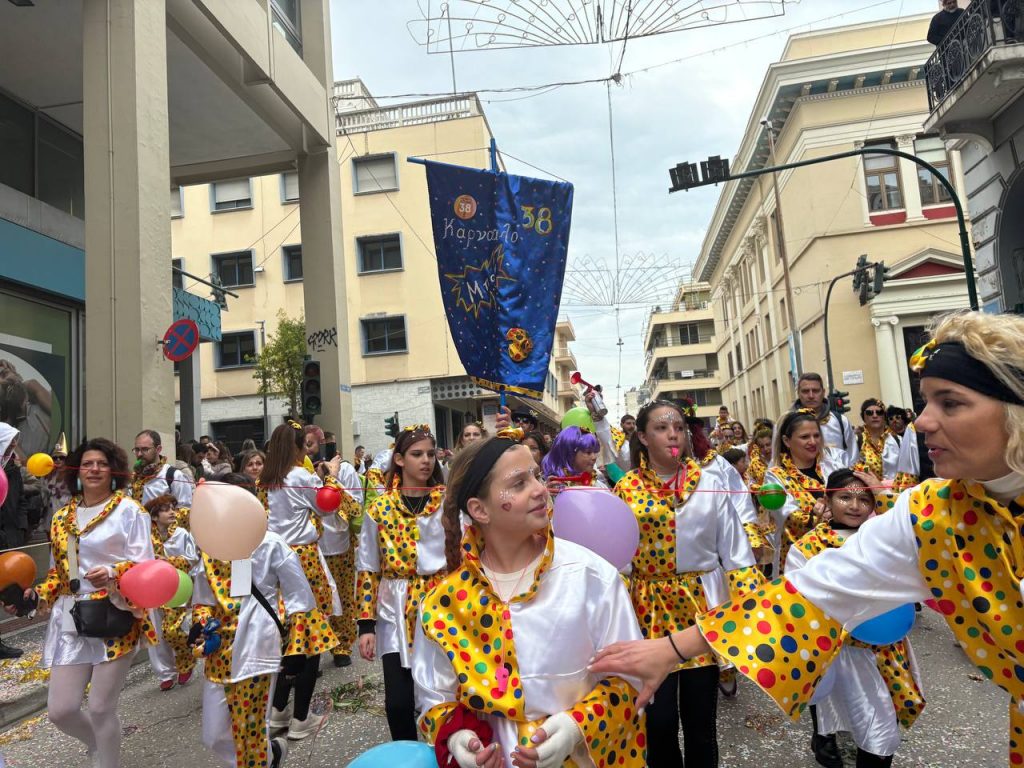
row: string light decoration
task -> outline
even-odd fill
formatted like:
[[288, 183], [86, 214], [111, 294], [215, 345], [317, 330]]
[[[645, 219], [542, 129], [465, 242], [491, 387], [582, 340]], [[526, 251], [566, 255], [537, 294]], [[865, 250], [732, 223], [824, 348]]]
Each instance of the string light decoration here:
[[600, 44], [707, 27], [774, 17], [784, 15], [787, 0], [418, 0], [422, 18], [409, 22], [408, 27], [414, 38], [432, 54], [447, 54], [451, 51], [489, 50], [543, 46]]
[[635, 254], [624, 254], [615, 265], [586, 255], [580, 256], [573, 255], [567, 267], [563, 283], [562, 306], [614, 307], [621, 305], [637, 304], [654, 305], [671, 303], [681, 282], [687, 282], [689, 278], [689, 265], [676, 262], [667, 255], [640, 252]]

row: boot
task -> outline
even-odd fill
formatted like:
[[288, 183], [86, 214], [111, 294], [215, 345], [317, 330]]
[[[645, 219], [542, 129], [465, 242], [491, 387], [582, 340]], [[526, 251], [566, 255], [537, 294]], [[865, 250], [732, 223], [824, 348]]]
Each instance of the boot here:
[[893, 760], [893, 756], [880, 756], [857, 748], [856, 768], [890, 768]]
[[816, 707], [812, 705], [809, 709], [811, 714], [813, 731], [811, 742], [811, 748], [817, 763], [825, 768], [844, 768], [836, 739], [834, 734], [826, 735], [820, 735]]

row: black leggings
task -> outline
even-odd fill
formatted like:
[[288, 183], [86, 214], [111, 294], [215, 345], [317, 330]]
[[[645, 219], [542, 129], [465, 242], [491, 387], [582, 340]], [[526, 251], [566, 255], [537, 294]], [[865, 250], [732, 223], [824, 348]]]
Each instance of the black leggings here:
[[385, 711], [391, 737], [393, 741], [405, 740], [416, 741], [418, 737], [415, 708], [414, 684], [411, 670], [401, 667], [400, 655], [396, 652], [382, 655], [381, 660], [383, 670], [385, 693]]
[[278, 675], [273, 698], [273, 707], [280, 711], [284, 710], [287, 706], [290, 694], [293, 687], [295, 691], [295, 704], [292, 717], [297, 720], [302, 721], [307, 719], [316, 683], [320, 656], [306, 656], [304, 668], [293, 680], [288, 679], [282, 674]]
[[686, 768], [718, 768], [717, 711], [719, 668], [714, 665], [671, 673], [658, 690], [653, 701], [647, 706], [648, 768], [683, 768], [684, 756], [680, 751], [678, 734], [680, 722], [682, 726]]

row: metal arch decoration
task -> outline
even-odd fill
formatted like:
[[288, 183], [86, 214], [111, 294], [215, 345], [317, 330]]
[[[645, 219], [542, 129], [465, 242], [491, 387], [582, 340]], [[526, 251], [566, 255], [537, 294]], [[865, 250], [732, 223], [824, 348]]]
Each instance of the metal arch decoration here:
[[543, 46], [598, 44], [785, 15], [786, 0], [417, 0], [423, 18], [409, 22], [408, 27], [414, 38], [432, 54], [446, 54], [450, 51], [488, 50]]
[[617, 265], [586, 255], [571, 257], [564, 276], [562, 299], [563, 306], [611, 307], [632, 304], [671, 304], [680, 284], [690, 281], [690, 265], [671, 258], [667, 255], [658, 256], [652, 253], [639, 252], [635, 254], [623, 254]]

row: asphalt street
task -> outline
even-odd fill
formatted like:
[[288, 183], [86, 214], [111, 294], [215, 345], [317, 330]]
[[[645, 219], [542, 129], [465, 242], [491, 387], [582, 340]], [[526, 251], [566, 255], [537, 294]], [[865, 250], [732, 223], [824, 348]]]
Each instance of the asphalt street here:
[[[1006, 765], [1007, 696], [983, 679], [966, 658], [937, 614], [925, 609], [910, 637], [924, 678], [927, 707], [895, 757], [894, 765], [903, 768], [996, 768]], [[123, 768], [152, 768], [175, 765], [184, 768], [217, 768], [218, 764], [200, 743], [200, 687], [197, 677], [186, 687], [160, 692], [146, 662], [134, 667], [122, 697]], [[357, 661], [348, 669], [335, 669], [325, 655], [325, 672], [318, 691], [344, 688], [325, 728], [314, 738], [293, 744], [287, 764], [307, 768], [342, 768], [363, 751], [387, 738], [378, 665]], [[738, 698], [719, 703], [719, 736], [722, 768], [814, 768], [816, 764], [809, 750], [810, 721], [791, 723], [749, 682], [741, 681]], [[10, 768], [48, 768], [84, 765], [84, 750], [41, 717], [0, 733], [0, 751]], [[5, 637], [6, 642], [31, 647], [38, 643], [42, 630], [36, 628]], [[854, 766], [852, 745], [844, 738], [848, 766]], [[326, 695], [320, 695], [319, 705], [329, 706]]]

